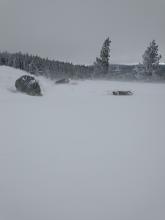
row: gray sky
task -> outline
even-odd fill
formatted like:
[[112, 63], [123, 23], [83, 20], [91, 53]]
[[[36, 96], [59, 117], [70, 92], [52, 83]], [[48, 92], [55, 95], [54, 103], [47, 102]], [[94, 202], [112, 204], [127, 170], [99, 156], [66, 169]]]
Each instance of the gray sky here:
[[6, 50], [10, 52], [22, 51], [58, 60], [82, 64], [92, 64], [98, 55], [104, 40], [109, 35], [112, 41], [112, 50], [111, 63], [132, 63], [141, 61], [141, 56], [151, 40], [155, 39], [159, 46], [160, 52], [163, 56], [162, 62], [165, 62], [165, 16], [164, 12], [165, 6], [165, 0], [0, 0], [0, 50]]

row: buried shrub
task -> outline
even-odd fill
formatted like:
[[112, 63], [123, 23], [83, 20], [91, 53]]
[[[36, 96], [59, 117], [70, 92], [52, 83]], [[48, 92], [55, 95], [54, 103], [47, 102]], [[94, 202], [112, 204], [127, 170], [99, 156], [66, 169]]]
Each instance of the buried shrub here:
[[71, 81], [67, 78], [63, 78], [58, 80], [54, 83], [59, 84], [65, 84], [70, 82]]
[[132, 95], [134, 94], [130, 91], [123, 91], [119, 90], [117, 91], [113, 91], [112, 94], [115, 95]]

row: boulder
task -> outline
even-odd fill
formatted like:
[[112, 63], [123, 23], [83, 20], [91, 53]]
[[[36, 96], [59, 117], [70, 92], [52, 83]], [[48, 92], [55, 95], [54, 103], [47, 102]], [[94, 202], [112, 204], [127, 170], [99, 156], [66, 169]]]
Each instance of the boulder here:
[[64, 84], [69, 83], [69, 79], [67, 78], [63, 78], [58, 80], [54, 83], [59, 84]]
[[41, 90], [40, 86], [38, 82], [34, 77], [28, 75], [24, 75], [22, 76], [16, 80], [15, 85], [15, 86], [17, 90], [25, 93], [29, 95], [36, 96], [41, 96], [42, 94], [41, 95]]
[[117, 91], [113, 91], [112, 94], [115, 95], [132, 95], [134, 94], [130, 91], [123, 91], [119, 90]]

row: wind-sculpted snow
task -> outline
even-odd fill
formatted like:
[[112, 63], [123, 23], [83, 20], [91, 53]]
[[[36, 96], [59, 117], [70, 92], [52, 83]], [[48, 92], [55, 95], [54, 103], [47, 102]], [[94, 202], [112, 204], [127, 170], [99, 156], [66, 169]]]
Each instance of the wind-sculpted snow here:
[[[165, 220], [165, 214], [164, 210], [165, 204], [165, 140], [164, 136], [165, 126], [165, 84], [133, 83], [106, 81], [78, 81], [63, 85], [57, 85], [53, 82], [41, 77], [37, 77], [41, 85], [43, 93], [43, 97], [32, 97], [17, 93], [14, 87], [15, 80], [26, 72], [0, 66], [0, 220], [103, 220]], [[133, 91], [133, 96], [113, 96], [111, 92], [116, 90]]]

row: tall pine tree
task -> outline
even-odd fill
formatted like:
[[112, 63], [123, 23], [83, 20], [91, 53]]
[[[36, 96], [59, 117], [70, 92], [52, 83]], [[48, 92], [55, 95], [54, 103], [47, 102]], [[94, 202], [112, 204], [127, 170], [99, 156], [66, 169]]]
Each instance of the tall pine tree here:
[[157, 72], [159, 66], [159, 62], [161, 58], [161, 56], [162, 55], [158, 54], [158, 46], [155, 41], [156, 40], [153, 40], [148, 47], [144, 53], [142, 57], [143, 57], [143, 64], [145, 71], [148, 75], [152, 75]]
[[108, 73], [109, 67], [110, 50], [110, 46], [111, 42], [109, 38], [109, 36], [104, 42], [100, 52], [100, 57], [98, 58], [97, 56], [96, 61], [94, 64], [94, 66], [95, 68], [94, 67], [95, 74], [104, 74], [104, 75]]

